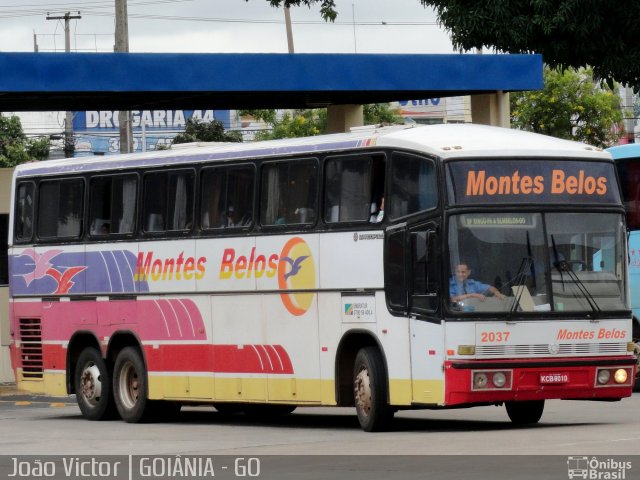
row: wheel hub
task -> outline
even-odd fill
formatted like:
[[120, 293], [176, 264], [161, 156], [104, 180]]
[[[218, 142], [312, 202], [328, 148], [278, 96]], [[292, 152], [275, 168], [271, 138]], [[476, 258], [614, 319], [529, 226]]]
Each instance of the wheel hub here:
[[101, 381], [101, 377], [99, 369], [95, 364], [89, 364], [84, 369], [81, 376], [81, 390], [84, 397], [90, 405], [95, 405], [100, 401], [102, 386]]
[[129, 363], [122, 368], [120, 379], [121, 401], [129, 408], [133, 408], [138, 401], [139, 393], [139, 384], [138, 373], [133, 364]]
[[355, 385], [355, 399], [357, 408], [367, 415], [371, 412], [372, 399], [369, 374], [367, 370], [363, 368], [357, 375], [354, 383]]

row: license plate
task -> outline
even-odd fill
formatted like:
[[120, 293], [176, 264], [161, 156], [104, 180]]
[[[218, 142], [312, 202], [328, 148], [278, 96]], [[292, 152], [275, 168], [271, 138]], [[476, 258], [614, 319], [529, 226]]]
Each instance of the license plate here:
[[539, 380], [541, 384], [564, 384], [569, 382], [569, 377], [568, 373], [540, 373]]

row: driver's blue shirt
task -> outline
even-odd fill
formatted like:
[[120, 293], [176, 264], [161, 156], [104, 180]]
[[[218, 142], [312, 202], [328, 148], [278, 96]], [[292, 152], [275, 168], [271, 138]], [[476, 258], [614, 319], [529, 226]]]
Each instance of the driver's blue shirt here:
[[489, 290], [490, 285], [471, 279], [467, 279], [463, 284], [458, 282], [455, 277], [451, 277], [449, 285], [450, 297], [453, 297], [465, 294], [465, 293], [469, 294], [478, 293], [482, 294]]

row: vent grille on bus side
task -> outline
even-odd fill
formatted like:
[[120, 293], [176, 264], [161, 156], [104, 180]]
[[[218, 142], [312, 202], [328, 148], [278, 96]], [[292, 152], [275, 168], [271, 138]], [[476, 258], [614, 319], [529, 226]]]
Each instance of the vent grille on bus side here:
[[19, 321], [21, 348], [22, 377], [26, 379], [32, 379], [43, 378], [44, 367], [43, 358], [41, 320], [36, 318], [21, 318]]
[[[501, 356], [509, 357], [532, 356], [547, 356], [551, 355], [549, 345], [545, 344], [534, 344], [530, 345], [508, 345], [478, 346], [475, 353], [479, 356], [488, 356], [492, 357]], [[627, 354], [627, 347], [626, 343], [583, 343], [581, 344], [559, 344], [557, 355], [583, 355], [606, 354]]]

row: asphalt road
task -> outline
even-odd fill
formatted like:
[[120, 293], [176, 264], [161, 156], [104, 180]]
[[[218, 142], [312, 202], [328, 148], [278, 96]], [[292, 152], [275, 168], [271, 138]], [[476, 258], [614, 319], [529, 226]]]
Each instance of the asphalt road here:
[[[626, 458], [638, 465], [625, 473], [624, 480], [640, 477], [640, 394], [616, 403], [562, 401], [548, 401], [541, 422], [533, 427], [513, 428], [503, 407], [480, 407], [472, 409], [398, 412], [391, 431], [382, 433], [365, 433], [360, 430], [353, 408], [300, 408], [290, 415], [274, 419], [258, 421], [239, 415], [222, 415], [210, 407], [185, 407], [177, 420], [171, 423], [127, 424], [121, 421], [90, 422], [82, 418], [73, 398], [0, 396], [0, 452], [5, 460], [12, 455], [182, 455], [227, 456], [231, 465], [234, 459], [257, 456], [265, 462], [280, 462], [276, 456], [297, 456], [291, 461], [271, 477], [263, 473], [258, 478], [330, 478], [334, 479], [383, 478], [467, 478], [458, 469], [465, 468], [475, 472], [472, 478], [567, 478], [567, 457]], [[336, 470], [325, 476], [327, 463]], [[313, 459], [317, 455], [334, 456], [323, 460]], [[384, 464], [385, 474], [380, 476], [379, 462]], [[0, 479], [8, 466], [0, 464]], [[425, 475], [426, 466], [438, 476]], [[537, 470], [522, 467], [530, 461]], [[227, 478], [220, 471], [215, 478]], [[402, 455], [416, 456], [407, 460]]]

